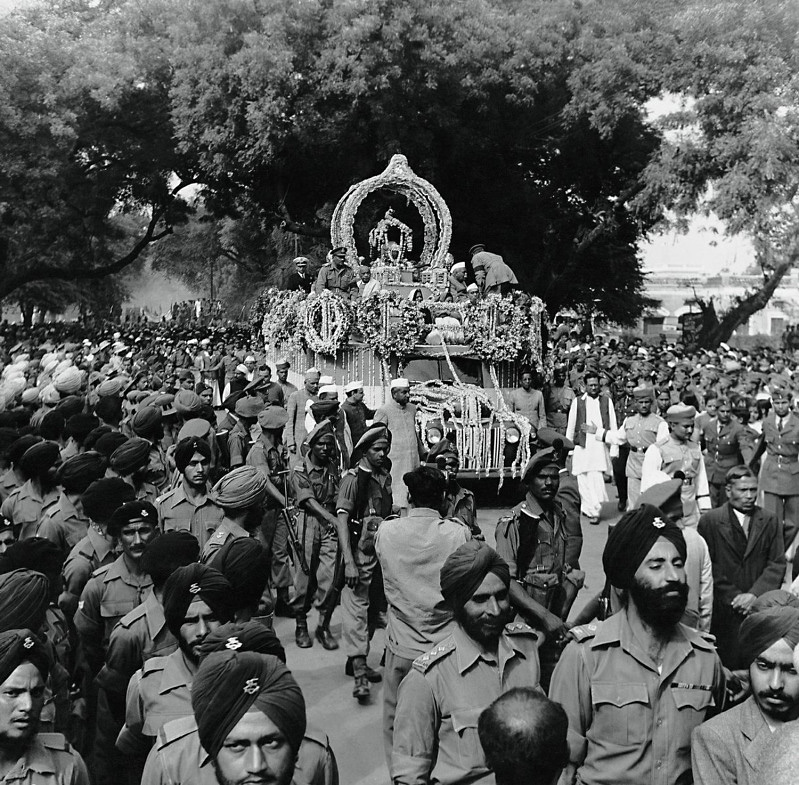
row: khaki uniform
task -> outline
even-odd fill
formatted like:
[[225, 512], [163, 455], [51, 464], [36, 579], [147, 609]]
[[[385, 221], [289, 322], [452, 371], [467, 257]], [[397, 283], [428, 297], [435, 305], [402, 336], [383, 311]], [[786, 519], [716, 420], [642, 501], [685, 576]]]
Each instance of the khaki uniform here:
[[572, 629], [576, 639], [566, 647], [552, 679], [550, 698], [562, 705], [568, 716], [570, 761], [577, 769], [578, 782], [588, 785], [671, 785], [691, 782], [690, 740], [693, 729], [720, 708], [724, 693], [724, 676], [711, 636], [682, 625], [677, 626], [674, 638], [668, 645], [660, 668], [639, 645], [630, 627], [626, 611], [619, 611], [606, 621]]
[[[218, 785], [211, 758], [200, 744], [196, 721], [192, 715], [181, 719], [170, 721], [159, 732], [156, 744], [148, 758], [140, 785]], [[327, 735], [309, 726], [299, 748], [294, 774], [291, 781], [292, 785], [338, 785], [338, 766]]]
[[89, 523], [88, 517], [78, 511], [63, 491], [55, 504], [46, 511], [36, 531], [36, 536], [46, 538], [59, 546], [65, 556], [87, 534]]
[[4, 502], [16, 488], [20, 487], [22, 483], [16, 474], [13, 468], [9, 468], [0, 478], [0, 503]]
[[455, 483], [455, 489], [449, 488], [446, 495], [446, 508], [444, 517], [449, 518], [458, 518], [468, 527], [474, 537], [479, 537], [483, 536], [477, 522], [477, 514], [474, 493], [466, 489]]
[[10, 520], [19, 531], [18, 539], [22, 540], [34, 537], [38, 526], [45, 512], [58, 501], [59, 493], [58, 488], [53, 488], [43, 495], [34, 487], [30, 479], [13, 491], [0, 507], [0, 512], [6, 519]]
[[539, 684], [538, 634], [524, 623], [516, 622], [506, 626], [500, 638], [497, 658], [485, 653], [459, 626], [434, 649], [418, 658], [400, 686], [394, 729], [391, 775], [394, 785], [413, 785], [469, 783], [493, 783], [494, 777], [486, 765], [477, 730], [479, 716], [497, 697], [515, 687], [537, 688]]
[[207, 564], [211, 561], [219, 550], [231, 540], [243, 537], [251, 537], [250, 533], [237, 524], [223, 517], [222, 521], [217, 528], [214, 534], [209, 538], [202, 550], [199, 560], [200, 563]]
[[100, 567], [111, 564], [117, 557], [113, 540], [104, 536], [94, 528], [89, 528], [85, 537], [78, 542], [71, 550], [65, 562], [63, 569], [64, 591], [59, 600], [59, 605], [69, 620], [73, 617], [81, 594], [92, 575], [94, 571]]
[[90, 780], [86, 766], [79, 753], [73, 749], [60, 733], [40, 733], [35, 735], [24, 754], [2, 780], [5, 783], [13, 783], [21, 785], [90, 785]]
[[545, 401], [545, 407], [547, 415], [547, 425], [562, 435], [565, 435], [568, 422], [568, 415], [572, 402], [576, 396], [574, 390], [569, 386], [564, 385], [559, 387], [551, 386], [547, 391]]
[[357, 284], [356, 277], [351, 267], [343, 262], [338, 268], [328, 261], [320, 269], [314, 287], [314, 292], [319, 295], [323, 290], [327, 289], [347, 299], [349, 299], [353, 291], [357, 291]]
[[188, 531], [196, 538], [202, 548], [220, 524], [224, 517], [224, 511], [206, 496], [200, 504], [196, 504], [187, 497], [183, 481], [177, 487], [158, 497], [156, 504], [161, 531]]

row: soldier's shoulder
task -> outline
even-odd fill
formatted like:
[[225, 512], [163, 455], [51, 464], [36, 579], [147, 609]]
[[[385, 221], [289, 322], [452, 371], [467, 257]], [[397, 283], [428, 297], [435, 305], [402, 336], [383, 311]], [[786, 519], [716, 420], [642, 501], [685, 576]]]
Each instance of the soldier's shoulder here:
[[512, 636], [532, 636], [538, 639], [538, 632], [533, 628], [523, 622], [516, 621], [506, 625], [504, 629], [504, 634]]
[[707, 651], [711, 651], [715, 652], [716, 642], [716, 637], [709, 632], [701, 631], [686, 625], [682, 625], [682, 630], [685, 636], [694, 647]]
[[174, 496], [178, 489], [178, 486], [163, 493], [157, 497], [155, 501], [156, 505], [159, 505], [167, 501]]
[[307, 725], [302, 744], [307, 745], [319, 746], [326, 750], [330, 745], [329, 737], [324, 731], [311, 725]]
[[166, 666], [167, 656], [160, 656], [158, 657], [152, 657], [144, 662], [141, 669], [142, 677], [143, 678], [150, 676], [157, 673], [163, 672]]
[[456, 646], [453, 638], [450, 635], [434, 648], [428, 652], [415, 659], [413, 663], [413, 668], [418, 671], [424, 674], [431, 670], [437, 663], [439, 663], [455, 651]]
[[341, 476], [343, 481], [344, 477], [352, 478], [357, 478], [357, 468], [350, 468], [343, 472]]
[[73, 754], [71, 746], [64, 735], [60, 733], [39, 733], [36, 738], [47, 750], [66, 752]]
[[197, 726], [194, 716], [191, 715], [172, 720], [163, 725], [158, 734], [157, 747], [161, 750], [186, 738], [196, 732]]
[[579, 625], [571, 628], [570, 631], [575, 641], [580, 644], [590, 640], [594, 638], [598, 629], [598, 623], [592, 622], [585, 625]]
[[134, 626], [138, 622], [146, 617], [146, 609], [142, 603], [134, 608], [119, 620], [117, 626], [127, 630]]
[[652, 446], [657, 448], [667, 445], [670, 440], [670, 436], [667, 435], [655, 441], [655, 442]]
[[106, 575], [110, 568], [112, 564], [106, 564], [94, 570], [91, 577], [99, 579]]

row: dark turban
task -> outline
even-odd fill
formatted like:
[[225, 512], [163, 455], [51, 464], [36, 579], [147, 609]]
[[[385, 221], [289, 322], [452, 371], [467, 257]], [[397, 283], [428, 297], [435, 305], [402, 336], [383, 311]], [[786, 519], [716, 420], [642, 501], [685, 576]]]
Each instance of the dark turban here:
[[27, 628], [38, 630], [43, 626], [50, 599], [50, 589], [48, 580], [43, 573], [25, 569], [18, 569], [0, 576], [0, 631]]
[[19, 437], [18, 431], [14, 428], [8, 427], [0, 427], [0, 455], [5, 455], [10, 457], [10, 449], [13, 444]]
[[109, 459], [116, 449], [128, 441], [128, 437], [117, 431], [104, 434], [98, 438], [94, 446], [96, 450]]
[[84, 413], [78, 413], [70, 417], [66, 422], [65, 435], [73, 437], [78, 443], [82, 444], [90, 432], [99, 425], [99, 420], [95, 416]]
[[20, 461], [20, 469], [29, 477], [39, 477], [43, 476], [56, 464], [60, 457], [60, 446], [55, 442], [49, 441], [45, 441], [35, 444], [29, 448], [22, 457]]
[[206, 603], [224, 622], [230, 619], [231, 586], [225, 577], [217, 570], [206, 565], [194, 563], [175, 570], [165, 583], [162, 603], [167, 628], [178, 639], [180, 628], [184, 622], [189, 606], [193, 600], [199, 599]]
[[93, 429], [86, 437], [84, 441], [84, 446], [86, 450], [94, 450], [99, 439], [103, 436], [109, 433], [113, 433], [111, 427], [107, 425], [99, 425]]
[[200, 551], [199, 542], [189, 531], [169, 530], [149, 542], [140, 560], [140, 566], [142, 570], [150, 575], [155, 585], [160, 587], [176, 569], [196, 562]]
[[48, 678], [51, 662], [47, 649], [40, 639], [28, 628], [18, 628], [0, 632], [0, 684], [4, 683], [19, 665], [26, 661], [32, 663], [39, 671], [44, 681]]
[[122, 400], [116, 397], [101, 397], [94, 408], [95, 413], [99, 419], [105, 422], [116, 422], [121, 419], [122, 411]]
[[92, 482], [100, 479], [104, 476], [106, 465], [106, 460], [99, 452], [89, 451], [70, 457], [59, 467], [56, 477], [58, 483], [69, 493], [82, 494]]
[[151, 445], [146, 439], [135, 437], [128, 440], [117, 448], [111, 456], [110, 461], [111, 468], [115, 471], [124, 476], [132, 474], [148, 465]]
[[135, 414], [131, 421], [131, 426], [135, 434], [141, 437], [150, 436], [156, 433], [162, 421], [162, 415], [161, 411], [153, 406], [144, 406]]
[[216, 757], [228, 735], [245, 714], [253, 708], [262, 712], [279, 728], [294, 751], [298, 750], [306, 729], [306, 715], [305, 702], [300, 688], [284, 664], [276, 657], [258, 653], [226, 651], [209, 654], [202, 663], [193, 681], [191, 699], [201, 744], [212, 758]]
[[0, 574], [9, 573], [19, 569], [33, 570], [45, 574], [50, 581], [56, 581], [56, 588], [60, 579], [61, 571], [65, 560], [65, 556], [60, 547], [48, 539], [41, 537], [33, 537], [12, 544], [0, 557]]
[[59, 402], [55, 410], [63, 415], [65, 421], [82, 411], [84, 407], [84, 400], [82, 397], [75, 395], [68, 395]]
[[103, 524], [107, 523], [114, 511], [124, 503], [135, 500], [135, 491], [131, 485], [120, 478], [103, 478], [92, 483], [81, 496], [81, 500], [84, 512], [92, 521]]
[[211, 460], [211, 449], [209, 443], [198, 437], [188, 437], [179, 441], [175, 448], [174, 455], [175, 464], [178, 472], [183, 473], [195, 453], [199, 453], [207, 459]]
[[9, 459], [12, 464], [18, 464], [25, 452], [32, 446], [43, 441], [41, 437], [29, 434], [20, 437], [12, 443], [9, 449]]
[[234, 469], [219, 480], [209, 495], [210, 499], [220, 507], [232, 509], [243, 509], [251, 507], [263, 500], [266, 493], [266, 480], [262, 472], [253, 466], [246, 465]]
[[43, 439], [48, 440], [57, 440], [62, 438], [65, 425], [65, 419], [63, 413], [57, 410], [53, 410], [46, 413], [40, 422], [38, 430]]
[[780, 640], [784, 638], [793, 650], [799, 643], [799, 609], [788, 606], [778, 606], [751, 614], [745, 618], [740, 627], [738, 635], [739, 647], [739, 663], [741, 667], [749, 667], [754, 660], [765, 651]]
[[107, 523], [107, 530], [108, 534], [115, 537], [119, 535], [121, 529], [133, 522], [149, 523], [154, 529], [158, 529], [158, 513], [152, 502], [141, 500], [132, 500], [122, 504], [113, 512]]
[[232, 622], [221, 626], [208, 634], [198, 648], [201, 660], [213, 652], [224, 651], [246, 651], [272, 655], [286, 663], [285, 651], [273, 629], [257, 621], [249, 621], [242, 623]]
[[756, 599], [752, 604], [750, 608], [750, 615], [762, 611], [772, 608], [786, 606], [795, 608], [799, 608], [799, 597], [788, 591], [780, 589], [766, 591]]
[[339, 402], [336, 400], [323, 400], [312, 404], [310, 408], [313, 419], [318, 423], [338, 412], [339, 406]]
[[630, 589], [636, 571], [659, 538], [663, 537], [674, 545], [682, 559], [686, 560], [686, 546], [682, 531], [677, 525], [666, 519], [658, 508], [646, 504], [637, 509], [626, 512], [610, 532], [603, 554], [603, 565], [606, 576], [612, 585], [620, 589]]
[[254, 538], [239, 537], [232, 540], [219, 549], [209, 564], [226, 576], [233, 589], [233, 606], [235, 610], [252, 607], [258, 603], [263, 593], [270, 574], [270, 559], [264, 546]]
[[462, 607], [472, 596], [489, 573], [496, 574], [507, 587], [510, 582], [510, 570], [506, 562], [489, 546], [476, 540], [470, 540], [462, 545], [447, 557], [440, 571], [440, 580], [442, 596], [453, 607]]

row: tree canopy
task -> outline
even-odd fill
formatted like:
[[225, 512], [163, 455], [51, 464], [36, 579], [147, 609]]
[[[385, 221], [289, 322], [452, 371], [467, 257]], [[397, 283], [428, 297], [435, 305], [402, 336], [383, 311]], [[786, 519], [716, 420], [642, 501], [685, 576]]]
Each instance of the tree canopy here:
[[[416, 172], [433, 182], [452, 210], [456, 258], [478, 241], [503, 254], [527, 289], [545, 299], [551, 311], [582, 305], [612, 320], [630, 323], [646, 305], [637, 244], [657, 224], [704, 209], [716, 212], [732, 231], [750, 231], [758, 243], [767, 287], [783, 263], [791, 264], [796, 144], [796, 5], [788, 0], [678, 0], [667, 5], [650, 0], [461, 0], [301, 0], [104, 0], [60, 0], [17, 12], [0, 30], [0, 266], [0, 297], [32, 279], [99, 274], [124, 267], [158, 237], [176, 231], [155, 255], [159, 266], [206, 251], [252, 283], [288, 256], [287, 233], [309, 246], [326, 242], [333, 205], [352, 183], [381, 172], [393, 153], [404, 152]], [[652, 123], [646, 102], [669, 91], [685, 98], [681, 111]], [[189, 225], [182, 224], [191, 207], [175, 193], [190, 181], [200, 185], [198, 208]], [[118, 224], [125, 211], [142, 217], [140, 232]], [[363, 206], [368, 219], [386, 206], [380, 202]]]

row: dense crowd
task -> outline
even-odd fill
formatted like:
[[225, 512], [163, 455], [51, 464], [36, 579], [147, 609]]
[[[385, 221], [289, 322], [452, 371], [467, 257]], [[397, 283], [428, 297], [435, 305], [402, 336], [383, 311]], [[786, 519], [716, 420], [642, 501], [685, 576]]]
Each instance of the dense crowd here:
[[[270, 621], [276, 615], [294, 619], [296, 646], [343, 650], [342, 676], [351, 678], [354, 712], [382, 679], [384, 750], [392, 783], [609, 783], [790, 783], [797, 772], [799, 600], [794, 563], [799, 516], [799, 417], [793, 411], [796, 356], [767, 349], [694, 351], [585, 335], [579, 324], [566, 319], [551, 333], [552, 379], [520, 367], [518, 387], [505, 393], [508, 407], [530, 419], [533, 456], [522, 472], [519, 503], [498, 520], [492, 549], [477, 523], [478, 499], [458, 478], [461, 457], [447, 433], [433, 445], [421, 442], [411, 379], [393, 379], [384, 406], [368, 408], [361, 380], [341, 386], [312, 367], [301, 369], [301, 389], [289, 382], [289, 361], [267, 364], [246, 327], [177, 322], [5, 327], [0, 338], [0, 769], [9, 782], [333, 783], [338, 781], [336, 758], [324, 729], [307, 725], [305, 701]], [[607, 513], [611, 481], [621, 517], [610, 530], [602, 559], [607, 584], [575, 615], [571, 611], [586, 576], [580, 565], [584, 530]], [[370, 651], [374, 630], [386, 627], [385, 652]], [[334, 611], [341, 624], [340, 639], [330, 628]]]

